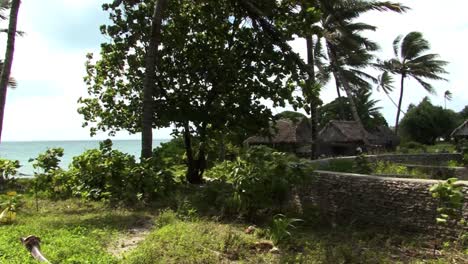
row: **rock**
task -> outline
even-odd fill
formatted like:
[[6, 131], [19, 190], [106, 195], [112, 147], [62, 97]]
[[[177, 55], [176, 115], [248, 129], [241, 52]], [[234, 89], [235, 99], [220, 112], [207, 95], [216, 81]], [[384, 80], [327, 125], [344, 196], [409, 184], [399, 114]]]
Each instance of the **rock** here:
[[253, 234], [255, 232], [256, 228], [256, 226], [254, 225], [250, 225], [252, 226], [247, 227], [244, 232], [246, 234]]
[[274, 247], [270, 249], [269, 252], [269, 253], [274, 254], [280, 254], [280, 250], [276, 247]]
[[272, 242], [270, 241], [260, 241], [255, 243], [252, 248], [256, 250], [256, 251], [260, 253], [264, 253], [269, 252], [272, 248], [273, 250], [274, 246]]

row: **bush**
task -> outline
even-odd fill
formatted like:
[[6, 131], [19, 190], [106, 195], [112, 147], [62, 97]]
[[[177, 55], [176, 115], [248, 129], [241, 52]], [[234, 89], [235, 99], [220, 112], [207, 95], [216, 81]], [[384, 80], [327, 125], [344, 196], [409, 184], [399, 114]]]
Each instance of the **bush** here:
[[350, 159], [341, 159], [337, 158], [339, 159], [334, 159], [329, 161], [326, 165], [321, 166], [319, 169], [321, 170], [339, 172], [343, 172], [352, 173], [354, 169], [354, 161]]
[[20, 164], [18, 160], [12, 161], [13, 160], [3, 159], [0, 158], [0, 191], [4, 190], [9, 183], [13, 179], [11, 178], [17, 174], [17, 170], [20, 168]]
[[171, 173], [156, 168], [153, 161], [149, 160], [138, 163], [135, 160], [134, 156], [112, 149], [112, 143], [109, 139], [100, 143], [100, 148], [89, 150], [78, 156], [73, 158], [69, 173], [71, 178], [71, 187], [75, 194], [88, 199], [97, 200], [107, 200], [114, 204], [120, 203], [131, 204], [144, 200], [148, 200], [159, 194], [167, 192], [173, 184], [173, 178]]
[[232, 186], [232, 192], [227, 195], [224, 192], [229, 189], [224, 185], [223, 193], [219, 193], [215, 200], [220, 197], [225, 198], [224, 202], [231, 208], [235, 208], [238, 213], [245, 214], [252, 216], [263, 211], [282, 209], [283, 206], [287, 199], [290, 192], [295, 186], [303, 181], [306, 175], [310, 175], [313, 170], [312, 166], [292, 155], [275, 151], [266, 147], [252, 147], [243, 155], [239, 157], [234, 161], [226, 161], [216, 166], [207, 172], [207, 176], [217, 180], [219, 186], [224, 182]]
[[424, 145], [420, 143], [412, 141], [409, 141], [402, 144], [401, 144], [400, 148], [402, 149], [406, 149], [409, 150], [404, 153], [413, 152], [419, 152], [426, 153], [427, 151], [427, 147]]
[[51, 148], [53, 149], [48, 149], [43, 153], [39, 154], [35, 159], [31, 159], [28, 161], [33, 162], [33, 168], [37, 171], [33, 174], [35, 175], [34, 183], [35, 193], [40, 192], [45, 195], [49, 197], [59, 197], [62, 193], [55, 191], [55, 187], [57, 178], [68, 177], [64, 175], [66, 172], [61, 169], [59, 165], [61, 160], [64, 154], [63, 148]]

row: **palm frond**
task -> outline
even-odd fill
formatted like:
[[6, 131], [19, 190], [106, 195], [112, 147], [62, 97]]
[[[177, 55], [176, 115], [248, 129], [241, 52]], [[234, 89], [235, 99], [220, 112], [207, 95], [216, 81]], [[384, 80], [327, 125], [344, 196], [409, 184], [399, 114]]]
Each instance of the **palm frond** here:
[[448, 90], [446, 90], [444, 94], [444, 98], [449, 101], [452, 101], [453, 97], [453, 94]]
[[422, 80], [420, 77], [416, 76], [411, 76], [415, 79], [422, 85], [425, 90], [431, 94], [436, 94], [435, 90], [432, 85]]
[[395, 58], [399, 58], [399, 55], [400, 43], [403, 37], [403, 35], [398, 35], [400, 36], [397, 36], [393, 42], [393, 49]]
[[394, 80], [393, 76], [388, 73], [390, 72], [384, 71], [378, 78], [378, 85], [377, 89], [381, 88], [386, 94], [388, 94], [394, 90]]
[[430, 49], [430, 46], [428, 41], [424, 39], [422, 33], [418, 32], [409, 32], [403, 39], [401, 43], [401, 48], [400, 52], [401, 58], [407, 60], [411, 60], [418, 57], [421, 54], [426, 51]]

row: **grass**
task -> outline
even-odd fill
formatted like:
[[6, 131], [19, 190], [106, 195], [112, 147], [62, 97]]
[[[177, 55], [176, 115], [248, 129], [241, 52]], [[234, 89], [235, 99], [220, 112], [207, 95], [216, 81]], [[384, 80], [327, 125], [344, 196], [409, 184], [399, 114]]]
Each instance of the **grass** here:
[[53, 263], [117, 263], [117, 259], [106, 251], [109, 244], [119, 235], [135, 224], [136, 220], [143, 218], [144, 214], [131, 212], [127, 210], [110, 210], [99, 203], [87, 202], [72, 200], [56, 202], [48, 201], [40, 201], [40, 209], [37, 213], [32, 199], [27, 198], [25, 204], [18, 210], [17, 221], [13, 224], [0, 226], [0, 263], [36, 263], [21, 244], [19, 238], [34, 234], [42, 239], [41, 247], [42, 253]]
[[[193, 263], [425, 263], [462, 263], [467, 260], [467, 256], [460, 247], [447, 247], [438, 251], [438, 256], [432, 256], [432, 241], [427, 237], [406, 235], [386, 229], [343, 227], [332, 229], [306, 221], [298, 224], [298, 228], [289, 230], [292, 234], [279, 245], [279, 254], [274, 254], [262, 249], [256, 243], [263, 242], [271, 245], [269, 238], [268, 223], [257, 228], [254, 234], [245, 234], [244, 230], [250, 224], [237, 221], [222, 221], [215, 217], [207, 218], [192, 212], [164, 210], [157, 214], [153, 214], [154, 210], [148, 209], [143, 211], [123, 209], [112, 209], [99, 202], [85, 202], [80, 200], [52, 201], [44, 200], [40, 201], [40, 211], [36, 212], [33, 198], [24, 198], [25, 202], [18, 212], [17, 222], [10, 225], [0, 225], [0, 263], [36, 263], [19, 241], [20, 237], [34, 234], [42, 238], [41, 249], [44, 255], [53, 263]], [[137, 247], [116, 257], [109, 253], [112, 246], [121, 246], [115, 244], [133, 228], [149, 222], [153, 224], [151, 231]]]

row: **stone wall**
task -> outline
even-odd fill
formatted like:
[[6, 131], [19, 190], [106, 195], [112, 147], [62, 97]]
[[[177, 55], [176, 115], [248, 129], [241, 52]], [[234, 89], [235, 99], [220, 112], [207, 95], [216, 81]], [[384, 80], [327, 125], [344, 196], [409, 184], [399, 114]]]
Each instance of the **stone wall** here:
[[[396, 227], [408, 231], [427, 231], [438, 228], [435, 222], [437, 203], [428, 191], [431, 186], [439, 182], [435, 180], [404, 179], [354, 174], [320, 171], [316, 171], [311, 182], [301, 190], [301, 201], [304, 206], [316, 206], [329, 222], [347, 224], [354, 223]], [[465, 201], [463, 212], [466, 219], [468, 219], [468, 201]], [[468, 197], [468, 182], [461, 182], [464, 186], [465, 197]]]
[[[368, 155], [366, 156], [370, 162], [386, 161], [395, 163], [410, 164], [423, 165], [442, 166], [446, 166], [449, 161], [453, 160], [458, 162], [462, 162], [463, 156], [458, 153], [453, 154], [447, 153], [427, 153], [425, 154], [394, 154], [372, 155]], [[332, 158], [316, 160], [312, 160], [311, 162], [319, 166], [324, 166], [330, 162], [336, 160], [354, 160], [356, 157], [335, 157], [337, 158]]]

